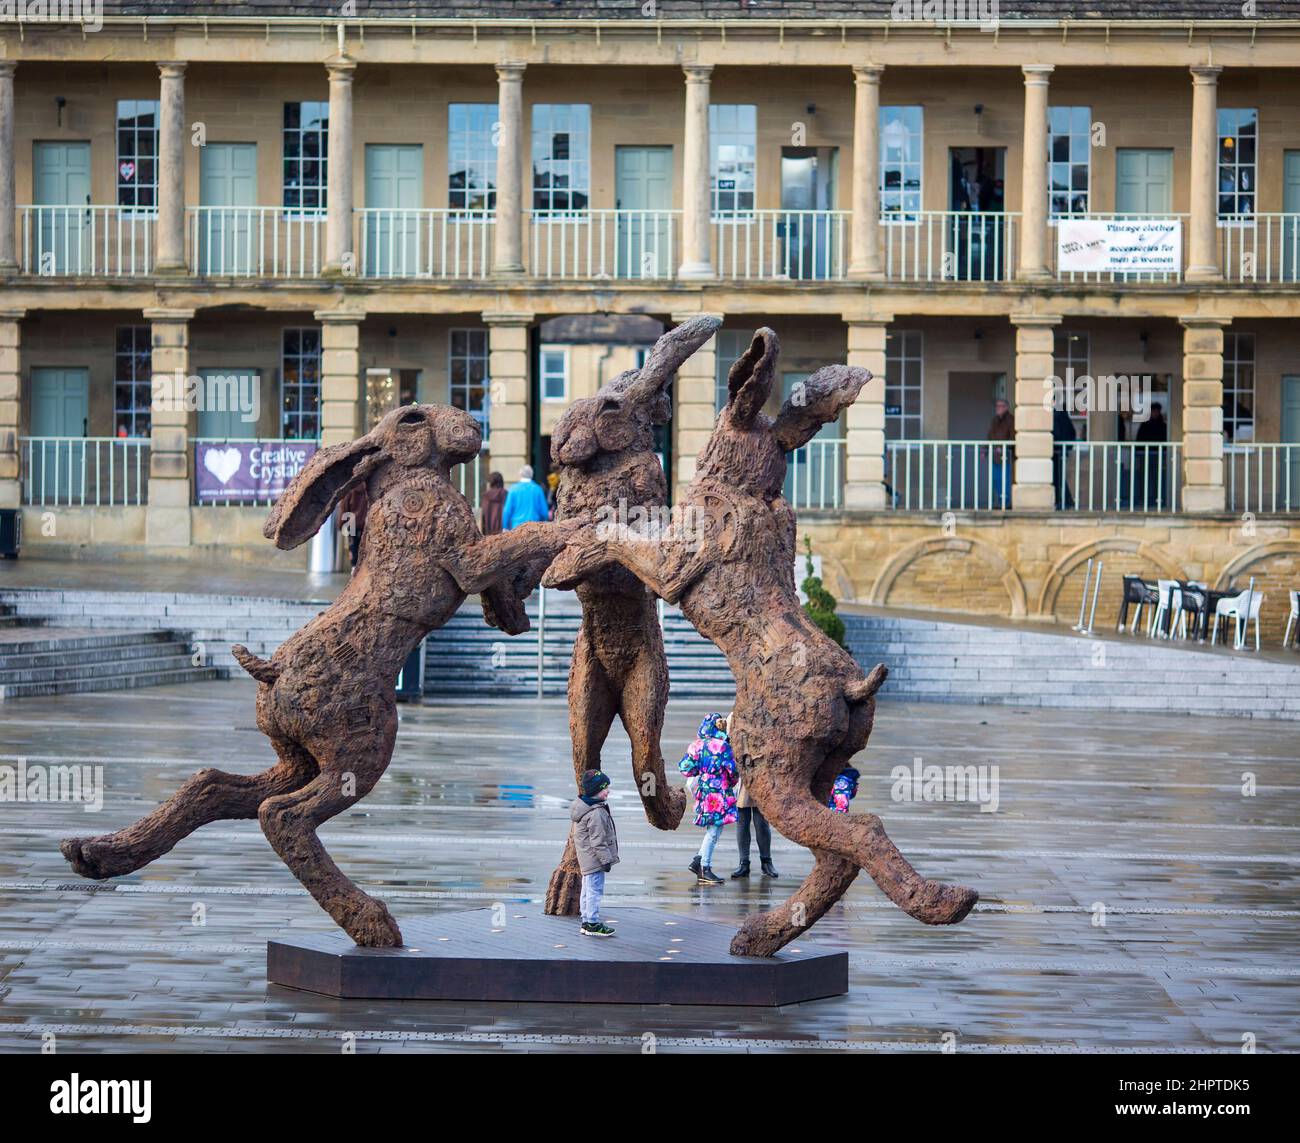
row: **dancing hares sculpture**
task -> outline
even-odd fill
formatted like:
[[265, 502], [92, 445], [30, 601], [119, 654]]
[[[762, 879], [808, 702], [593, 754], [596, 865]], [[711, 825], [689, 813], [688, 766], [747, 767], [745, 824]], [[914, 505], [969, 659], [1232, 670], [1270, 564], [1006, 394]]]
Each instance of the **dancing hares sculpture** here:
[[865, 676], [851, 656], [818, 629], [800, 606], [794, 584], [796, 516], [782, 495], [787, 453], [802, 446], [853, 402], [872, 374], [862, 369], [834, 365], [815, 372], [787, 401], [774, 422], [762, 412], [775, 374], [779, 344], [773, 331], [762, 328], [729, 373], [729, 398], [698, 461], [696, 478], [680, 497], [668, 537], [606, 539], [590, 531], [579, 533], [542, 579], [548, 586], [577, 581], [613, 559], [638, 575], [657, 595], [680, 606], [689, 620], [727, 655], [737, 686], [731, 741], [751, 798], [782, 835], [814, 852], [815, 868], [790, 900], [773, 910], [749, 916], [732, 940], [733, 954], [768, 957], [816, 922], [845, 892], [861, 868], [866, 870], [885, 894], [910, 915], [930, 925], [962, 921], [978, 899], [975, 891], [922, 878], [892, 844], [876, 814], [838, 814], [826, 806], [834, 778], [866, 743], [874, 717], [874, 696], [887, 674], [881, 665]]
[[[667, 663], [654, 598], [634, 575], [618, 565], [608, 565], [574, 584], [582, 609], [582, 623], [574, 649], [568, 684], [569, 717], [575, 776], [601, 765], [601, 750], [617, 713], [631, 741], [633, 772], [648, 820], [659, 830], [676, 829], [687, 804], [684, 793], [669, 786], [659, 743], [669, 688]], [[552, 436], [552, 458], [559, 471], [557, 519], [603, 514], [623, 521], [666, 511], [667, 484], [662, 465], [653, 450], [653, 429], [671, 419], [672, 403], [668, 386], [680, 365], [714, 335], [722, 319], [702, 314], [662, 335], [641, 369], [621, 373], [591, 397], [575, 401], [560, 419]], [[581, 875], [571, 837], [545, 895], [545, 912], [555, 915], [578, 915]]]
[[258, 818], [271, 845], [309, 892], [359, 946], [400, 946], [400, 930], [384, 904], [364, 893], [339, 870], [315, 834], [319, 826], [366, 795], [389, 765], [396, 733], [395, 681], [408, 654], [430, 630], [443, 626], [471, 592], [480, 592], [488, 619], [513, 635], [529, 627], [520, 602], [535, 586], [547, 562], [581, 522], [525, 525], [500, 535], [482, 538], [467, 500], [449, 482], [450, 467], [478, 455], [482, 436], [477, 422], [460, 409], [426, 405], [395, 409], [362, 438], [319, 451], [276, 503], [263, 531], [280, 549], [293, 549], [313, 536], [343, 496], [359, 480], [367, 481], [370, 505], [356, 573], [334, 603], [279, 647], [268, 662], [234, 646], [237, 660], [258, 681], [257, 726], [271, 741], [280, 762], [257, 775], [236, 775], [209, 768], [199, 771], [153, 813], [112, 835], [65, 840], [59, 848], [80, 875], [98, 879], [125, 874], [150, 863], [200, 826], [215, 820]]

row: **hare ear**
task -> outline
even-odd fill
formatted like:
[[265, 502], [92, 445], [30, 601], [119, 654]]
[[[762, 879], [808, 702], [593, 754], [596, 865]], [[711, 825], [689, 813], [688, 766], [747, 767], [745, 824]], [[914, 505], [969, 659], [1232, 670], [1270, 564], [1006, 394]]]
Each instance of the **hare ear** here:
[[728, 404], [732, 424], [741, 428], [748, 427], [762, 409], [772, 386], [779, 349], [779, 341], [774, 331], [766, 327], [757, 330], [748, 349], [732, 366], [728, 378], [729, 399]]
[[783, 405], [775, 421], [775, 431], [778, 442], [783, 451], [789, 452], [806, 445], [823, 425], [839, 417], [840, 413], [855, 401], [860, 391], [873, 378], [869, 370], [836, 364], [820, 369], [795, 389]]
[[658, 339], [641, 369], [631, 379], [629, 394], [633, 399], [648, 400], [661, 392], [684, 362], [713, 337], [722, 324], [722, 317], [712, 314], [702, 314], [684, 322], [665, 333]]
[[382, 458], [381, 446], [373, 433], [347, 443], [330, 446], [317, 452], [276, 502], [263, 528], [263, 534], [283, 550], [293, 549], [310, 539], [319, 529], [339, 501], [353, 485], [366, 476]]

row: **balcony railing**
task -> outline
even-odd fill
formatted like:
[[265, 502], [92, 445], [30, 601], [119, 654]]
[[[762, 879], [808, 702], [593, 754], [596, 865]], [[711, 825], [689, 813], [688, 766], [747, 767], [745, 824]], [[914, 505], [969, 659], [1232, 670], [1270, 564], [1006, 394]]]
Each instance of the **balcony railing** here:
[[1008, 280], [1014, 275], [1016, 230], [1019, 216], [1009, 212], [919, 211], [904, 218], [882, 219], [880, 243], [886, 276], [889, 280], [983, 282]]
[[579, 212], [531, 212], [528, 217], [529, 270], [533, 276], [546, 279], [580, 279], [665, 280], [673, 278], [679, 257], [678, 242], [680, 212], [672, 210], [591, 210]]
[[368, 278], [401, 279], [473, 279], [486, 277], [491, 270], [495, 223], [493, 212], [438, 209], [404, 209], [366, 208], [355, 210], [355, 242], [360, 254], [359, 274]]
[[278, 207], [244, 207], [201, 206], [189, 209], [189, 239], [188, 264], [194, 274], [203, 277], [266, 278], [304, 278], [316, 276], [322, 267], [326, 217], [323, 212], [300, 212]]
[[790, 281], [801, 280], [838, 280], [844, 277], [846, 266], [846, 249], [849, 214], [843, 211], [781, 210], [758, 210], [715, 215], [712, 222], [715, 266], [719, 278]]
[[1300, 280], [1300, 214], [1266, 214], [1223, 216], [1219, 221], [1223, 273], [1226, 280], [1256, 284], [1294, 283]]
[[789, 455], [783, 495], [789, 504], [797, 510], [838, 509], [842, 504], [846, 438], [816, 438]]
[[22, 502], [27, 505], [61, 507], [119, 507], [144, 505], [147, 501], [150, 439], [106, 437], [29, 437], [20, 438], [20, 454], [22, 465]]
[[1178, 511], [1181, 483], [1182, 443], [1094, 442], [1064, 442], [1054, 449], [1053, 472], [1057, 508], [1063, 510], [1141, 513], [1170, 513]]
[[1274, 513], [1300, 512], [1300, 444], [1253, 443], [1225, 444], [1223, 461], [1227, 508], [1235, 512], [1247, 511]]
[[885, 473], [887, 502], [891, 508], [907, 511], [952, 511], [995, 510], [1010, 507], [1014, 448], [1013, 443], [963, 440], [891, 440], [885, 446]]
[[147, 211], [116, 206], [58, 206], [26, 205], [18, 208], [22, 272], [39, 276], [93, 276], [116, 277], [147, 276], [153, 271], [155, 215]]
[[[1049, 220], [1048, 245], [1049, 265], [1058, 281], [1076, 283], [1174, 283], [1182, 281], [1187, 254], [1187, 224], [1190, 216], [1186, 214], [1170, 213], [1158, 215], [1150, 215], [1116, 212], [1092, 212], [1086, 215], [1053, 217]], [[1075, 271], [1061, 270], [1059, 261], [1058, 224], [1064, 221], [1112, 221], [1126, 223], [1181, 221], [1182, 238], [1177, 270], [1168, 272]]]

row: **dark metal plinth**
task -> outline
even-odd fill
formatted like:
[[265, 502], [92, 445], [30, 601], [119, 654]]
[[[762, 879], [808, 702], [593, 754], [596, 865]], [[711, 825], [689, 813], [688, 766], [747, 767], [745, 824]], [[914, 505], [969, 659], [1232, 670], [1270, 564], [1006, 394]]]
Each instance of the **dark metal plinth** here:
[[820, 950], [800, 939], [773, 958], [733, 957], [728, 950], [734, 927], [639, 907], [610, 910], [607, 919], [617, 923], [617, 937], [604, 939], [580, 935], [578, 918], [545, 916], [538, 905], [506, 905], [504, 911], [484, 909], [400, 921], [407, 946], [395, 949], [362, 949], [340, 932], [268, 942], [267, 975], [270, 983], [341, 998], [761, 1006], [777, 1006], [848, 993], [848, 953]]

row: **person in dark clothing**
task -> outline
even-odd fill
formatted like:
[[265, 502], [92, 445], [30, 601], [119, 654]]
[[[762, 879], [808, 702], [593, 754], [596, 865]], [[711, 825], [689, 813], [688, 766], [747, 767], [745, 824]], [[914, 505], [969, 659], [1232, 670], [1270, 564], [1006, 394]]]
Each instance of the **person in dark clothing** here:
[[[1011, 476], [1010, 464], [1012, 460], [1011, 449], [998, 446], [991, 449], [992, 501], [991, 507], [1001, 509], [1010, 508]], [[986, 434], [988, 440], [1015, 444], [1015, 419], [1006, 400], [999, 397], [995, 402], [995, 413]], [[977, 486], [977, 497], [980, 490]]]
[[345, 533], [348, 537], [352, 569], [355, 570], [359, 557], [359, 549], [369, 504], [366, 481], [361, 480], [351, 489], [340, 503], [341, 519]]
[[1053, 411], [1052, 438], [1054, 443], [1053, 454], [1053, 475], [1054, 497], [1057, 510], [1073, 510], [1075, 506], [1074, 498], [1068, 484], [1065, 462], [1065, 451], [1062, 444], [1077, 441], [1077, 433], [1069, 414], [1063, 409], [1058, 408]]
[[[1145, 455], [1141, 468], [1144, 474], [1144, 487], [1136, 490], [1136, 505], [1147, 511], [1159, 510], [1168, 499], [1169, 491], [1163, 479], [1164, 449], [1157, 447], [1147, 447], [1137, 451]], [[1157, 446], [1168, 441], [1168, 425], [1164, 417], [1162, 404], [1153, 401], [1149, 418], [1138, 425], [1135, 435], [1135, 441], [1148, 446]]]
[[506, 494], [503, 476], [498, 471], [489, 474], [487, 487], [483, 494], [481, 508], [481, 529], [484, 536], [500, 533], [502, 529], [502, 515]]

